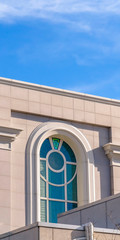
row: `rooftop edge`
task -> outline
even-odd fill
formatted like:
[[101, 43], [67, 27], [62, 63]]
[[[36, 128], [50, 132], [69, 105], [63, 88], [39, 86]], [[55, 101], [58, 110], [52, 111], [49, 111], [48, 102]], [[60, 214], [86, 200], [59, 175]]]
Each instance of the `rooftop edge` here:
[[50, 87], [42, 85], [31, 83], [26, 82], [18, 80], [11, 79], [2, 77], [0, 77], [0, 84], [2, 84], [14, 86], [18, 87], [25, 88], [38, 91], [39, 90], [43, 92], [51, 93], [54, 94], [61, 95], [69, 97], [77, 98], [85, 100], [94, 101], [106, 104], [115, 105], [120, 106], [120, 100], [112, 99], [98, 96], [87, 94], [77, 92], [73, 91], [66, 90], [58, 88]]

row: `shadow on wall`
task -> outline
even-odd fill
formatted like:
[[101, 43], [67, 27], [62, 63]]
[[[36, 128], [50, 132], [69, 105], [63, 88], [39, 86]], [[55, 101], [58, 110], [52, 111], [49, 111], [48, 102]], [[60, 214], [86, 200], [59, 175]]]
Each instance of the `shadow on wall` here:
[[[100, 190], [100, 194], [98, 199], [104, 198], [111, 195], [111, 184], [110, 167], [110, 162], [106, 155], [105, 154], [105, 150], [104, 152], [103, 146], [109, 142], [110, 142], [110, 130], [111, 129], [102, 127], [98, 129], [99, 141], [99, 146], [97, 148], [93, 149], [94, 158], [95, 160], [96, 176], [96, 180], [101, 181], [97, 184], [99, 184]], [[97, 185], [96, 188], [97, 190]]]
[[[111, 183], [110, 174], [110, 162], [106, 155], [105, 156], [104, 150], [101, 146], [100, 148], [97, 148], [93, 150], [94, 157], [95, 161], [96, 181], [96, 190], [97, 192], [97, 188], [99, 189], [100, 187], [100, 195], [96, 194], [98, 198], [99, 199], [107, 197], [111, 195], [111, 185], [110, 181]], [[98, 186], [97, 185], [98, 183]]]
[[26, 144], [25, 155], [25, 225], [27, 225], [27, 146]]
[[85, 231], [81, 231], [78, 229], [79, 230], [75, 229], [77, 230], [73, 230], [71, 234], [71, 240], [73, 240], [78, 239], [83, 237], [84, 239], [85, 235]]
[[39, 125], [41, 122], [46, 122], [50, 120], [52, 118], [40, 116], [36, 114], [37, 115], [33, 114], [29, 114], [25, 113], [17, 112], [12, 111], [11, 114], [11, 116], [14, 120], [14, 118], [19, 119], [23, 119], [27, 121], [28, 120], [29, 121], [33, 121], [33, 123], [36, 122], [38, 122]]

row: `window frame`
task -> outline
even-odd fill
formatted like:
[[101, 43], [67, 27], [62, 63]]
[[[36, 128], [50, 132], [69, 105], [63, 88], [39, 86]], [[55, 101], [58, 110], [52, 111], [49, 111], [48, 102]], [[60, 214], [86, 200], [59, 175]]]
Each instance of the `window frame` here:
[[61, 121], [50, 121], [39, 125], [39, 126], [34, 129], [29, 138], [26, 148], [26, 206], [26, 225], [31, 224], [35, 222], [40, 222], [40, 186], [39, 175], [40, 171], [39, 150], [41, 146], [43, 141], [47, 138], [54, 135], [59, 137], [66, 141], [72, 148], [75, 154], [77, 162], [78, 169], [81, 170], [77, 172], [78, 176], [77, 182], [78, 196], [78, 206], [89, 203], [95, 201], [95, 173], [94, 158], [91, 146], [85, 136], [75, 127], [71, 125]]

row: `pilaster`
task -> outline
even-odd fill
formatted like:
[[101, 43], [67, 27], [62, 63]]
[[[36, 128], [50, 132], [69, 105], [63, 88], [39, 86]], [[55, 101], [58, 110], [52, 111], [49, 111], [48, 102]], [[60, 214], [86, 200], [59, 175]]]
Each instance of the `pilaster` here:
[[111, 174], [111, 194], [116, 194], [120, 192], [120, 145], [118, 144], [109, 143], [105, 145], [104, 146], [105, 154], [107, 155], [110, 160]]

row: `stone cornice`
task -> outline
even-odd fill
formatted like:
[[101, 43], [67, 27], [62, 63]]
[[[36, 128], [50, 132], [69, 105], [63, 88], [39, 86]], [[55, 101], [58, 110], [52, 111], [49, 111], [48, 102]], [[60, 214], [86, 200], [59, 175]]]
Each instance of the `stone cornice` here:
[[119, 144], [107, 143], [109, 144], [105, 144], [104, 147], [105, 153], [108, 157], [110, 160], [111, 165], [118, 166], [120, 166], [120, 145]]
[[73, 91], [71, 91], [60, 89], [55, 88], [51, 87], [47, 87], [42, 85], [34, 84], [26, 82], [16, 80], [5, 78], [0, 77], [0, 83], [3, 84], [13, 86], [29, 89], [39, 91], [45, 92], [53, 94], [61, 95], [69, 97], [83, 99], [83, 100], [99, 102], [101, 103], [113, 105], [120, 106], [120, 101], [118, 100], [112, 99], [90, 95], [82, 93], [78, 93]]
[[13, 142], [17, 136], [22, 130], [20, 129], [8, 127], [0, 126], [0, 148], [3, 149], [11, 150], [11, 142]]

